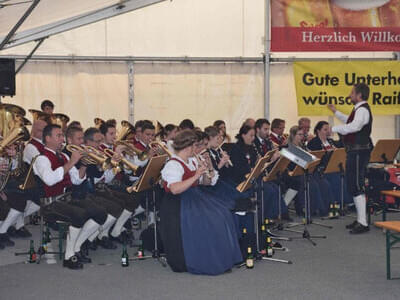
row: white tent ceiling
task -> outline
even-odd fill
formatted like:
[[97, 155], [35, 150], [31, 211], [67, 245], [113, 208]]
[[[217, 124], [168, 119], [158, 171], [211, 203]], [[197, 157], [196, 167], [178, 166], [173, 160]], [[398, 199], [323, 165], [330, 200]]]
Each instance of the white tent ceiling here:
[[19, 27], [17, 33], [13, 35], [4, 48], [8, 48], [56, 34], [118, 15], [166, 0], [73, 0], [34, 0], [30, 1], [24, 0], [0, 0], [0, 42], [4, 40], [10, 31], [29, 10], [31, 7], [32, 11]]

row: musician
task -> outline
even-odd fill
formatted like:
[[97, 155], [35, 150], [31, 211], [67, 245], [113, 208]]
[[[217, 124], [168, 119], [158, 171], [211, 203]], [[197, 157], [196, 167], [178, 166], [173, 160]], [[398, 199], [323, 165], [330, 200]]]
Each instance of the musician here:
[[204, 131], [208, 138], [208, 142], [207, 146], [210, 158], [214, 169], [220, 172], [228, 171], [229, 167], [230, 167], [228, 162], [230, 158], [227, 152], [223, 151], [220, 147], [223, 142], [223, 137], [220, 130], [214, 126], [207, 126]]
[[245, 125], [249, 126], [249, 127], [253, 128], [255, 127], [255, 123], [256, 121], [252, 118], [247, 118], [242, 125], [242, 126]]
[[281, 146], [287, 144], [287, 142], [284, 136], [283, 135], [285, 128], [285, 120], [279, 119], [277, 118], [273, 120], [271, 124], [271, 131], [270, 138], [271, 142], [278, 146]]
[[[311, 151], [315, 151], [324, 150], [328, 152], [322, 157], [320, 166], [323, 170], [326, 167], [332, 152], [334, 150], [339, 147], [340, 147], [340, 143], [335, 142], [334, 140], [330, 138], [331, 130], [328, 122], [324, 121], [319, 121], [314, 128], [314, 133], [315, 137], [307, 143], [307, 148]], [[341, 184], [340, 175], [339, 173], [332, 173], [328, 174], [324, 174], [324, 178], [330, 183], [331, 189], [333, 193], [333, 199], [340, 203], [341, 195], [341, 189], [339, 188]], [[353, 201], [350, 195], [345, 187], [344, 199], [344, 203], [349, 203]], [[343, 184], [346, 185], [346, 183]]]
[[370, 90], [367, 84], [361, 83], [354, 85], [350, 95], [354, 107], [349, 117], [338, 111], [333, 104], [327, 107], [345, 124], [332, 127], [332, 132], [342, 135], [347, 155], [346, 162], [346, 178], [349, 191], [353, 197], [357, 212], [357, 220], [345, 228], [351, 229], [350, 233], [357, 234], [363, 233], [369, 231], [366, 215], [365, 177], [366, 170], [370, 157], [373, 144], [370, 136], [371, 134], [373, 119], [371, 111], [367, 101], [369, 97]]
[[53, 114], [54, 110], [54, 106], [55, 107], [53, 102], [47, 99], [43, 101], [42, 100], [41, 106], [41, 110], [45, 113], [49, 114]]
[[314, 136], [313, 135], [309, 133], [311, 126], [311, 121], [309, 118], [303, 117], [298, 120], [298, 125], [301, 130], [302, 128], [302, 130], [304, 134], [304, 144], [308, 145], [307, 144], [310, 140], [314, 138]]
[[[7, 232], [12, 225], [15, 224], [20, 216], [23, 216], [27, 203], [27, 196], [19, 192], [14, 181], [13, 183], [10, 172], [18, 167], [17, 162], [15, 158], [17, 154], [16, 150], [16, 146], [17, 145], [13, 144], [5, 147], [6, 157], [1, 157], [2, 163], [2, 169], [4, 169], [5, 177], [6, 179], [8, 172], [8, 180], [3, 190], [0, 194], [0, 201], [6, 201], [9, 208], [7, 215], [3, 221], [0, 226], [0, 243], [4, 246], [14, 246], [15, 244], [10, 238]], [[22, 226], [18, 228], [18, 236], [23, 237], [27, 237], [31, 235], [27, 230], [23, 228], [23, 223]]]
[[[121, 214], [115, 224], [112, 232], [112, 236], [116, 237], [120, 236], [121, 232], [124, 230], [123, 226], [129, 219], [138, 207], [139, 205], [139, 200], [137, 200], [127, 193], [126, 193], [123, 174], [119, 173], [112, 182], [108, 185], [111, 189], [111, 191], [103, 192], [98, 192], [97, 194], [106, 198], [110, 197], [114, 201], [124, 208], [123, 212]], [[100, 150], [103, 150], [107, 148], [113, 150], [116, 137], [116, 129], [114, 125], [110, 123], [106, 122], [100, 126], [100, 131], [104, 136], [104, 142], [99, 147]], [[116, 156], [112, 159], [121, 160], [121, 153], [118, 148], [115, 148]], [[153, 130], [154, 132], [154, 125]]]
[[41, 155], [35, 161], [33, 167], [34, 174], [42, 181], [44, 190], [44, 196], [52, 201], [45, 209], [56, 215], [58, 219], [69, 223], [63, 266], [72, 269], [79, 269], [83, 268], [83, 264], [78, 260], [80, 247], [90, 235], [98, 229], [99, 225], [92, 219], [90, 219], [85, 210], [60, 200], [66, 189], [73, 184], [81, 184], [85, 179], [86, 167], [82, 165], [78, 170], [75, 166], [83, 156], [77, 151], [72, 153], [71, 158], [61, 152], [64, 140], [64, 135], [59, 125], [52, 124], [46, 126], [43, 131], [43, 142], [45, 147]]
[[[333, 203], [333, 193], [328, 182], [316, 176], [311, 176], [309, 182], [310, 211], [313, 214], [319, 213], [320, 217], [327, 215], [330, 203]], [[295, 206], [297, 214], [301, 216], [305, 205], [304, 186], [304, 177], [300, 176], [292, 177], [287, 177], [286, 181], [289, 188], [298, 192], [295, 201]], [[290, 134], [288, 139], [288, 143], [294, 146], [301, 148], [306, 151], [306, 147], [303, 142], [304, 140], [304, 133], [297, 125], [290, 128]], [[290, 163], [288, 169], [292, 172], [296, 166], [294, 163]]]
[[195, 127], [193, 121], [189, 119], [184, 119], [184, 121], [183, 119], [179, 125], [179, 130], [183, 130], [188, 129], [193, 130]]
[[174, 151], [172, 146], [173, 142], [173, 140], [178, 132], [178, 126], [177, 126], [173, 124], [167, 124], [161, 129], [160, 134], [161, 141], [165, 144], [172, 154], [173, 150]]
[[[72, 200], [70, 204], [81, 208], [85, 210], [89, 217], [99, 224], [99, 229], [94, 232], [88, 238], [91, 250], [96, 248], [94, 243], [95, 239], [99, 236], [98, 244], [106, 249], [115, 249], [116, 247], [108, 238], [108, 233], [110, 228], [121, 214], [123, 209], [117, 204], [111, 201], [94, 195], [94, 191], [90, 195], [89, 185], [88, 181], [90, 180], [93, 184], [93, 190], [96, 183], [97, 183], [103, 179], [105, 184], [111, 182], [114, 177], [112, 170], [108, 170], [107, 172], [97, 172], [98, 170], [96, 165], [86, 165], [86, 172], [87, 178], [81, 185], [74, 185], [68, 189], [72, 192]], [[84, 134], [81, 128], [75, 127], [69, 127], [67, 131], [67, 144], [72, 145], [81, 146], [84, 141]], [[63, 152], [70, 156], [73, 154], [65, 148]], [[85, 257], [84, 253], [79, 254], [89, 263], [90, 259]], [[112, 215], [111, 212], [116, 212], [117, 216]], [[99, 133], [98, 129], [93, 128], [95, 132]], [[84, 163], [81, 160], [77, 165]], [[99, 142], [101, 138], [97, 137]]]
[[216, 120], [215, 122], [214, 120], [213, 126], [218, 128], [218, 130], [222, 131], [223, 135], [223, 142], [228, 143], [232, 142], [231, 141], [231, 137], [227, 134], [226, 129], [226, 125], [224, 121], [222, 120]]
[[268, 120], [266, 119], [258, 119], [255, 124], [256, 135], [254, 141], [255, 148], [257, 152], [261, 157], [265, 155], [265, 154], [273, 149], [273, 145], [269, 138], [270, 132], [270, 124]]
[[205, 180], [207, 169], [206, 165], [197, 165], [197, 161], [193, 158], [194, 154], [194, 145], [197, 139], [195, 133], [190, 130], [183, 130], [178, 133], [174, 141], [175, 155], [168, 161], [161, 172], [165, 189], [167, 193], [161, 207], [161, 235], [168, 262], [174, 272], [188, 272], [198, 274], [218, 275], [228, 271], [236, 264], [240, 262], [242, 258], [236, 234], [234, 221], [231, 212], [214, 196], [197, 187]]

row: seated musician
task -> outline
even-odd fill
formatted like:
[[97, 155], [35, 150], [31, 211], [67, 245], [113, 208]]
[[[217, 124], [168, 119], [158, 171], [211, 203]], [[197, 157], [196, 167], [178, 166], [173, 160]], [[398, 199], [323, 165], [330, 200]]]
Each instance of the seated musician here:
[[[316, 174], [310, 178], [310, 190], [309, 188], [310, 195], [311, 213], [314, 214], [319, 213], [320, 216], [325, 216], [328, 212], [329, 204], [333, 202], [333, 193], [328, 182], [319, 177], [319, 174]], [[297, 214], [302, 216], [305, 203], [304, 188], [304, 176], [287, 177], [287, 184], [290, 189], [298, 191], [295, 202], [295, 206]], [[288, 143], [303, 149], [306, 150], [304, 143], [304, 133], [297, 125], [290, 128], [290, 134], [288, 139]], [[292, 171], [297, 167], [294, 163], [290, 163], [288, 169]]]
[[277, 118], [273, 120], [271, 124], [271, 130], [270, 139], [272, 143], [276, 146], [281, 146], [287, 144], [287, 141], [283, 135], [285, 128], [285, 120], [279, 119]]
[[174, 272], [188, 272], [196, 274], [204, 274], [215, 275], [224, 273], [242, 260], [241, 254], [236, 234], [234, 222], [231, 212], [214, 196], [205, 192], [197, 186], [208, 180], [205, 178], [208, 167], [202, 164], [198, 165], [194, 157], [194, 145], [197, 139], [195, 133], [189, 129], [178, 132], [173, 145], [176, 153], [166, 164], [161, 172], [167, 194], [162, 202], [160, 213], [161, 219], [161, 235], [168, 262]]
[[193, 121], [189, 119], [185, 119], [181, 121], [178, 127], [179, 127], [179, 130], [183, 130], [188, 129], [193, 130], [195, 127]]
[[310, 140], [314, 138], [314, 135], [309, 133], [311, 126], [311, 121], [309, 118], [303, 117], [298, 120], [298, 125], [299, 127], [303, 132], [304, 135], [303, 142], [306, 146]]
[[45, 100], [43, 100], [41, 104], [41, 110], [45, 113], [49, 114], [53, 114], [54, 110], [54, 106], [55, 107], [53, 102], [47, 99]]
[[28, 237], [32, 235], [24, 228], [23, 218], [25, 209], [26, 209], [28, 197], [17, 189], [18, 183], [16, 183], [13, 177], [13, 170], [19, 167], [16, 158], [17, 153], [15, 143], [6, 147], [5, 150], [6, 155], [4, 157], [0, 157], [3, 171], [2, 179], [5, 181], [0, 183], [5, 185], [0, 195], [0, 202], [7, 202], [3, 206], [5, 211], [2, 214], [6, 216], [0, 226], [0, 244], [4, 246], [14, 246], [15, 244], [11, 239], [7, 232], [22, 216], [22, 224], [16, 225], [20, 237]]
[[231, 137], [227, 134], [226, 125], [226, 123], [222, 120], [216, 120], [215, 122], [214, 120], [213, 126], [217, 128], [220, 132], [221, 130], [223, 134], [223, 142], [228, 143], [232, 142], [231, 141]]
[[[95, 195], [101, 196], [105, 198], [110, 199], [124, 208], [122, 212], [115, 224], [113, 230], [111, 234], [114, 237], [118, 237], [124, 229], [125, 224], [139, 206], [139, 199], [134, 198], [126, 192], [126, 186], [124, 178], [124, 174], [118, 173], [115, 177], [113, 181], [106, 186], [111, 187], [106, 191], [97, 191]], [[114, 145], [116, 138], [116, 129], [113, 123], [106, 122], [100, 126], [100, 131], [104, 136], [104, 143], [100, 144], [98, 148], [102, 151], [107, 148], [113, 150], [115, 150], [117, 157], [123, 155]]]
[[61, 199], [67, 188], [74, 184], [81, 184], [85, 179], [86, 166], [82, 166], [78, 169], [74, 166], [78, 163], [82, 156], [79, 152], [72, 153], [71, 158], [61, 152], [64, 140], [64, 135], [59, 125], [52, 124], [45, 127], [43, 131], [43, 140], [45, 147], [41, 155], [35, 161], [33, 166], [34, 174], [42, 181], [44, 190], [44, 196], [50, 203], [45, 207], [45, 211], [54, 215], [58, 220], [70, 223], [67, 236], [65, 254], [63, 266], [72, 269], [78, 269], [83, 268], [83, 264], [78, 259], [80, 247], [85, 241], [100, 226], [92, 219], [90, 219], [85, 210], [61, 200]]
[[173, 140], [178, 132], [178, 126], [177, 126], [173, 124], [168, 124], [164, 126], [160, 132], [160, 136], [161, 140], [167, 147], [170, 152], [173, 153], [173, 151], [174, 151], [172, 146], [173, 142]]
[[[336, 142], [330, 138], [331, 132], [330, 127], [328, 122], [324, 121], [320, 121], [315, 125], [314, 131], [315, 137], [307, 143], [307, 147], [310, 151], [314, 151], [323, 150], [327, 151], [327, 152], [322, 159], [321, 166], [324, 170], [328, 162], [331, 155], [332, 151], [341, 146], [341, 142]], [[331, 190], [333, 191], [333, 197], [334, 201], [339, 203], [341, 200], [341, 188], [338, 188], [341, 186], [340, 173], [332, 173], [330, 174], [324, 174], [324, 176], [331, 186]], [[345, 186], [344, 191], [344, 203], [351, 203], [353, 200], [350, 194]], [[346, 185], [346, 182], [343, 184]]]
[[270, 140], [270, 124], [268, 120], [266, 119], [258, 119], [255, 124], [256, 135], [254, 141], [255, 148], [257, 152], [261, 157], [263, 156], [274, 148], [272, 143]]

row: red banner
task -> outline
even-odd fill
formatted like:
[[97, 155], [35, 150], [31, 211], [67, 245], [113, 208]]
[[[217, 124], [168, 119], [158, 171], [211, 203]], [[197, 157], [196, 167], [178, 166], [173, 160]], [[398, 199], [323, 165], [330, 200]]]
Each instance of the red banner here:
[[275, 52], [320, 51], [391, 51], [396, 52], [400, 51], [400, 0], [372, 0], [368, 1], [362, 0], [271, 0], [271, 17], [272, 21], [271, 36], [271, 51]]

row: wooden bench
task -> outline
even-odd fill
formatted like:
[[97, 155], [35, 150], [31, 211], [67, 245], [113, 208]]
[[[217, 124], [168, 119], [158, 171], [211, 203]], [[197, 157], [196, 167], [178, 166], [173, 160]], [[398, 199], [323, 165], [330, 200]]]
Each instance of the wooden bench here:
[[391, 248], [400, 241], [400, 221], [384, 221], [380, 222], [375, 222], [375, 225], [386, 230], [386, 258], [387, 278], [388, 280], [391, 279], [390, 252]]
[[385, 197], [386, 196], [390, 196], [396, 198], [400, 198], [400, 190], [387, 190], [385, 191], [381, 191], [381, 195], [384, 206], [383, 205], [382, 221], [386, 221], [386, 214], [388, 209], [387, 208], [387, 203]]

